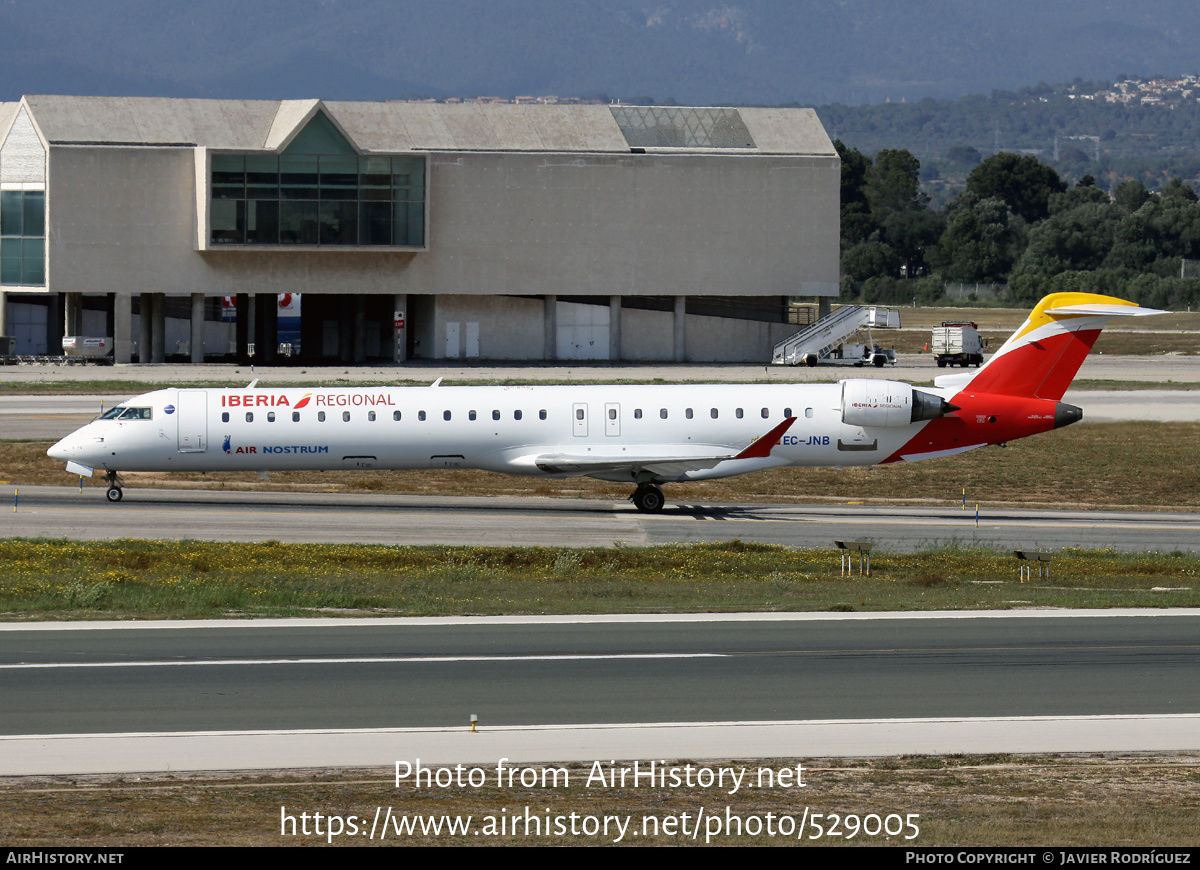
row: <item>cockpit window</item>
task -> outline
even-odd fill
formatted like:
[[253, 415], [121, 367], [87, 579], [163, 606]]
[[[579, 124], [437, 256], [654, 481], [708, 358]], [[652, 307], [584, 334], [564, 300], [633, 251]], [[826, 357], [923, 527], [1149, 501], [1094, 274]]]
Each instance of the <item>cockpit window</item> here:
[[148, 420], [152, 419], [152, 409], [148, 407], [130, 407], [118, 406], [104, 413], [99, 419], [143, 420]]

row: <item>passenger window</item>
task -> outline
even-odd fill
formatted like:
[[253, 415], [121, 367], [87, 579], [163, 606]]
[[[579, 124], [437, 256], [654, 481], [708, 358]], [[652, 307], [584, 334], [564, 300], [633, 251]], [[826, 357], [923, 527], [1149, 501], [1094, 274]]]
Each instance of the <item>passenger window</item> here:
[[539, 411], [539, 419], [543, 421], [547, 419], [547, 410], [543, 409]]
[[763, 419], [769, 419], [769, 409], [765, 407], [761, 409], [761, 415]]
[[743, 419], [744, 413], [743, 408], [737, 408], [735, 411], [735, 417], [738, 419]]
[[685, 411], [685, 416], [688, 420], [693, 419], [693, 409], [688, 407]]
[[790, 408], [785, 408], [784, 411], [784, 418], [788, 418], [792, 416], [792, 409]]
[[514, 420], [520, 421], [522, 418], [522, 410], [514, 410]]
[[402, 416], [400, 411], [393, 411], [393, 421], [401, 421]]
[[710, 415], [712, 419], [718, 419], [719, 414], [718, 409], [712, 408], [710, 411]]
[[254, 416], [253, 412], [246, 412], [245, 417], [246, 422], [253, 422]]
[[377, 417], [376, 412], [372, 410], [368, 412], [367, 419], [371, 422], [375, 422]]
[[668, 410], [664, 408], [660, 410], [660, 419], [668, 419]]
[[642, 409], [634, 409], [634, 419], [642, 419]]
[[275, 414], [272, 410], [267, 413], [267, 422], [275, 422]]
[[317, 416], [319, 422], [325, 422], [326, 418], [326, 412], [322, 411], [319, 411]]
[[418, 420], [422, 422], [426, 420], [426, 411], [422, 410], [418, 412]]
[[443, 413], [443, 417], [444, 421], [450, 421], [452, 418], [452, 414], [450, 410], [445, 410]]
[[299, 411], [294, 411], [292, 414], [292, 422], [300, 422], [300, 415]]
[[222, 422], [227, 424], [230, 420], [229, 412], [222, 412]]
[[469, 420], [474, 421], [477, 419], [477, 412], [474, 410], [470, 410], [468, 414]]
[[500, 420], [501, 415], [499, 410], [492, 410], [492, 419], [497, 421]]
[[813, 418], [813, 408], [805, 408], [805, 418]]
[[351, 418], [351, 413], [348, 411], [344, 411], [342, 415], [343, 422], [349, 422]]

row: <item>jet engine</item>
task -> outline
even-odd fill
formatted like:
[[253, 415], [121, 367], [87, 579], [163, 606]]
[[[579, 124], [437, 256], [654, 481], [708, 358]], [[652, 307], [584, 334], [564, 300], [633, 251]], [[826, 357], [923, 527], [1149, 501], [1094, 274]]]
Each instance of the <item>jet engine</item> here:
[[863, 427], [898, 427], [945, 416], [960, 409], [938, 396], [900, 382], [871, 379], [847, 379], [842, 382], [842, 421], [847, 424]]

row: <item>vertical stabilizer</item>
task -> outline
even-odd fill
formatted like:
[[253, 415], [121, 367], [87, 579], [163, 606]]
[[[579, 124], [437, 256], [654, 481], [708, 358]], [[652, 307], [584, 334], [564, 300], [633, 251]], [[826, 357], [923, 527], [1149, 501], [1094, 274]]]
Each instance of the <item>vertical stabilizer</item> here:
[[1115, 316], [1141, 316], [1164, 313], [1112, 297], [1087, 293], [1071, 292], [1048, 295], [1038, 303], [1023, 324], [973, 377], [965, 381], [959, 375], [937, 380], [938, 385], [970, 390], [982, 393], [1060, 400], [1109, 319]]

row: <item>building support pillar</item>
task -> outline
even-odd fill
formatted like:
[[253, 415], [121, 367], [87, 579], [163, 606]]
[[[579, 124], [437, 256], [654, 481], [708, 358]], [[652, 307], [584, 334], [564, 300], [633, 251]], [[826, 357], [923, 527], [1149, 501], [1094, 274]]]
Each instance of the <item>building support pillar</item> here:
[[141, 293], [139, 297], [139, 331], [138, 354], [139, 363], [151, 363], [152, 337], [152, 310], [151, 293]]
[[407, 361], [407, 332], [408, 328], [407, 315], [407, 294], [393, 294], [393, 336], [392, 359], [393, 363], [403, 363]]
[[132, 295], [127, 293], [113, 293], [112, 297], [113, 327], [112, 333], [114, 345], [114, 363], [121, 364], [129, 364], [132, 360], [133, 337], [132, 332]]
[[827, 296], [818, 296], [817, 299], [818, 308], [817, 313], [818, 319], [822, 319], [830, 315], [831, 311], [831, 297]]
[[255, 363], [262, 365], [275, 364], [277, 347], [277, 294], [255, 294], [254, 299], [254, 321]]
[[609, 336], [609, 360], [613, 362], [622, 359], [622, 313], [621, 296], [612, 294], [609, 298], [610, 315]]
[[205, 331], [206, 333], [204, 310], [205, 298], [203, 293], [192, 293], [191, 298], [190, 339], [190, 362], [195, 363], [203, 363], [205, 351]]
[[355, 294], [353, 308], [353, 335], [352, 360], [355, 364], [366, 362], [366, 297], [361, 294]]
[[165, 294], [155, 292], [151, 297], [152, 323], [151, 335], [152, 339], [151, 362], [160, 364], [165, 362]]
[[83, 336], [83, 294], [79, 292], [70, 292], [65, 294], [64, 336]]
[[674, 303], [673, 332], [674, 338], [674, 362], [686, 362], [686, 296], [674, 296]]
[[[5, 337], [10, 336], [7, 319], [7, 293], [0, 288], [0, 336]], [[0, 344], [0, 354], [5, 354], [9, 353], [7, 342]]]
[[557, 360], [557, 295], [545, 295], [543, 319], [544, 323], [543, 360]]
[[239, 364], [248, 365], [251, 361], [249, 345], [251, 341], [251, 313], [250, 296], [246, 294], [236, 294], [235, 299], [235, 333], [236, 357]]

